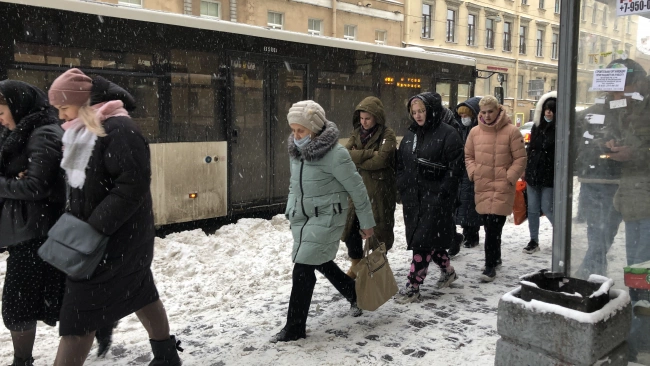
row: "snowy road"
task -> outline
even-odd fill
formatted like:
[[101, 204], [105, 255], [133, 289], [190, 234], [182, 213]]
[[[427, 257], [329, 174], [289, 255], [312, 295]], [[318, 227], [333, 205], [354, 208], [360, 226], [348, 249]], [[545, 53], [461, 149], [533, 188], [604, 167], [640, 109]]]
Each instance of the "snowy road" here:
[[[520, 251], [529, 241], [527, 225], [516, 226], [508, 219], [502, 241], [503, 266], [494, 283], [485, 284], [478, 281], [483, 263], [483, 246], [463, 250], [452, 262], [460, 277], [453, 287], [438, 291], [433, 288], [439, 272], [433, 267], [423, 287], [423, 302], [401, 306], [392, 300], [375, 312], [365, 312], [359, 319], [347, 316], [348, 304], [319, 273], [308, 322], [307, 339], [285, 344], [272, 345], [267, 340], [284, 325], [291, 284], [291, 236], [288, 223], [281, 215], [271, 220], [243, 219], [236, 224], [225, 226], [209, 237], [200, 230], [175, 233], [156, 241], [154, 271], [159, 291], [168, 311], [172, 330], [182, 340], [185, 351], [182, 355], [185, 365], [377, 365], [488, 365], [494, 362], [496, 339], [496, 312], [499, 298], [517, 285], [519, 275], [550, 267], [552, 227], [544, 218], [540, 230], [541, 251], [529, 256]], [[86, 365], [146, 365], [151, 357], [146, 333], [134, 315], [122, 321], [116, 330], [113, 347], [106, 359], [97, 359], [94, 346]], [[405, 250], [404, 227], [400, 205], [396, 217], [396, 242], [389, 258], [399, 285], [404, 286], [411, 254]], [[49, 328], [40, 323], [34, 355], [37, 365], [51, 365], [58, 345], [56, 328]], [[0, 325], [0, 363], [11, 363], [12, 350], [9, 332]], [[343, 243], [335, 261], [347, 271], [348, 264]], [[0, 285], [4, 280], [6, 253], [0, 256]], [[624, 253], [609, 259], [617, 263]], [[620, 233], [615, 247], [622, 245]]]

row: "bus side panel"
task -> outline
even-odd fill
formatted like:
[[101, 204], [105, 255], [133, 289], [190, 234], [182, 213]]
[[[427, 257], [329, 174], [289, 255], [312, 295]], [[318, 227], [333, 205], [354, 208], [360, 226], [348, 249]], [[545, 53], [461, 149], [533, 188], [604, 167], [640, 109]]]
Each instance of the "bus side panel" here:
[[[151, 187], [154, 203], [154, 213], [156, 226], [225, 216], [227, 212], [227, 142], [201, 142], [199, 143], [167, 143], [151, 145], [152, 163], [152, 180]], [[196, 195], [193, 199], [192, 194]]]

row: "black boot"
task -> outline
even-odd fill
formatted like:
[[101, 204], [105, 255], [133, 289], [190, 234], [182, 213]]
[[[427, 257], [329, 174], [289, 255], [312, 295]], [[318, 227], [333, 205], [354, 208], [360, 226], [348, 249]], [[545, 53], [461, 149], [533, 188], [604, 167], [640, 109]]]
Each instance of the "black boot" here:
[[306, 334], [305, 330], [292, 332], [285, 327], [278, 333], [272, 337], [269, 341], [272, 343], [285, 342], [294, 341], [298, 340], [302, 338], [306, 338]]
[[447, 254], [451, 257], [455, 256], [459, 253], [463, 239], [463, 235], [459, 233], [455, 233], [452, 244], [449, 249]]
[[176, 340], [174, 335], [171, 335], [169, 339], [164, 341], [158, 341], [150, 340], [150, 342], [154, 356], [153, 360], [149, 364], [149, 366], [179, 366], [183, 364], [179, 357], [178, 351], [184, 351], [180, 346], [181, 342]]
[[31, 357], [27, 359], [25, 359], [19, 358], [14, 356], [14, 358], [13, 363], [9, 366], [33, 366], [34, 364], [34, 359]]
[[113, 329], [117, 327], [118, 322], [113, 323], [115, 324], [102, 328], [98, 329], [95, 334], [95, 337], [98, 343], [98, 357], [104, 358], [110, 348], [112, 341]]

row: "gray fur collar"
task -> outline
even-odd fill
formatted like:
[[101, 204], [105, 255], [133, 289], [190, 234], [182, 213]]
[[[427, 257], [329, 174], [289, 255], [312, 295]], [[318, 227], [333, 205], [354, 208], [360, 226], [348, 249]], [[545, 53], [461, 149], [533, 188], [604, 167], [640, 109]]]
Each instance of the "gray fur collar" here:
[[289, 154], [292, 158], [299, 159], [303, 158], [307, 161], [316, 161], [322, 158], [338, 143], [340, 133], [335, 123], [328, 121], [325, 126], [325, 129], [315, 138], [301, 151], [295, 146], [293, 134], [289, 135], [288, 140], [288, 148]]

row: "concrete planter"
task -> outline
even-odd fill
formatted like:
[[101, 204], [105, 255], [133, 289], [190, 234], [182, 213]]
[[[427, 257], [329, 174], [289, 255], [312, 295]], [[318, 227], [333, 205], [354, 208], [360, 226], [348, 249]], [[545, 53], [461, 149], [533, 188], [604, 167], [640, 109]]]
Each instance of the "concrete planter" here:
[[609, 290], [609, 302], [600, 310], [590, 313], [585, 313], [555, 305], [532, 300], [528, 302], [519, 298], [520, 287], [501, 297], [499, 303], [497, 325], [501, 338], [497, 343], [495, 366], [524, 365], [547, 366], [568, 365], [627, 365], [627, 344], [625, 340], [629, 332], [631, 315], [630, 298], [626, 291]]

